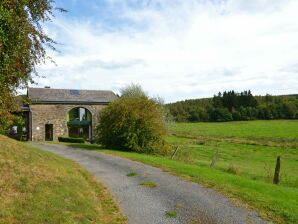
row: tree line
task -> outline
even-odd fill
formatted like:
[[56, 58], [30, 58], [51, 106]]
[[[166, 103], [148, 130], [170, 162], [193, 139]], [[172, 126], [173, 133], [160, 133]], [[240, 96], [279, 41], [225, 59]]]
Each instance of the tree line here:
[[231, 91], [220, 92], [211, 98], [197, 99], [188, 100], [167, 104], [166, 107], [170, 115], [174, 121], [181, 122], [217, 121], [238, 121], [262, 119], [298, 119], [298, 95], [273, 96], [268, 94], [264, 96], [253, 96], [250, 90], [238, 93], [233, 90]]

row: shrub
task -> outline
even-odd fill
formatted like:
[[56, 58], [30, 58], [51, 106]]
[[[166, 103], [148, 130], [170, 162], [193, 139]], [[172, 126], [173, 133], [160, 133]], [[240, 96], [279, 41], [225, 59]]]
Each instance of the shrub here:
[[230, 164], [227, 169], [227, 172], [233, 174], [238, 175], [240, 172], [238, 168], [239, 167], [234, 166], [236, 165]]
[[77, 143], [83, 143], [86, 141], [82, 138], [78, 138], [64, 137], [58, 137], [58, 141], [61, 142]]
[[122, 97], [114, 101], [104, 108], [100, 114], [100, 122], [96, 129], [97, 141], [99, 143], [106, 147], [150, 153], [164, 153], [168, 150], [164, 140], [166, 133], [163, 110], [161, 104], [154, 100], [150, 99], [146, 96], [136, 95], [138, 96], [132, 96]]

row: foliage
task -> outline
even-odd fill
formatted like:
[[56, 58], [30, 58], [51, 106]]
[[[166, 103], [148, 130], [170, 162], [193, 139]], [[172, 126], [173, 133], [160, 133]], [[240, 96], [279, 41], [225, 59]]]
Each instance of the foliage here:
[[78, 138], [64, 137], [58, 137], [58, 141], [61, 142], [77, 143], [83, 143], [86, 141], [82, 138]]
[[212, 98], [204, 99], [187, 100], [169, 104], [166, 105], [171, 115], [175, 121], [184, 122], [211, 121], [233, 121], [263, 119], [298, 119], [298, 95], [278, 96], [273, 96], [269, 95], [263, 96], [253, 96], [250, 90], [239, 93], [234, 92], [236, 91], [227, 91], [229, 92], [219, 93]]
[[22, 132], [24, 131], [22, 130], [25, 125], [25, 120], [23, 116], [17, 114], [13, 114], [13, 126], [16, 126], [17, 128], [17, 133], [12, 133], [11, 130], [5, 132], [0, 134], [4, 134], [11, 138], [16, 139], [14, 140], [25, 141], [27, 140], [27, 136], [26, 133]]
[[233, 120], [232, 114], [231, 114], [227, 108], [213, 108], [209, 110], [209, 120], [212, 121], [229, 121]]
[[46, 52], [46, 47], [54, 49], [55, 42], [48, 36], [44, 32], [41, 25], [42, 23], [50, 21], [53, 14], [53, 0], [38, 0], [34, 1], [22, 0], [1, 0], [0, 3], [0, 129], [5, 129], [14, 122], [12, 112], [17, 111], [17, 105], [14, 96], [18, 88], [23, 88], [27, 86], [29, 82], [33, 82], [32, 78], [32, 74], [37, 74], [35, 67], [38, 64], [43, 62], [47, 59]]
[[109, 104], [100, 114], [100, 122], [96, 130], [98, 142], [107, 147], [117, 148], [141, 152], [154, 153], [162, 152], [167, 149], [164, 140], [166, 133], [163, 111], [161, 105], [155, 101], [145, 96], [128, 96], [126, 97], [122, 97]]
[[23, 127], [24, 127], [24, 121], [23, 117], [19, 115], [14, 113], [15, 114], [6, 111], [2, 111], [1, 113], [0, 111], [0, 134], [2, 134], [7, 135], [9, 132], [9, 128], [13, 125], [14, 125], [18, 126], [19, 130]]
[[124, 97], [148, 97], [147, 95], [139, 84], [135, 84], [133, 83], [131, 84], [126, 86], [120, 89], [121, 96]]

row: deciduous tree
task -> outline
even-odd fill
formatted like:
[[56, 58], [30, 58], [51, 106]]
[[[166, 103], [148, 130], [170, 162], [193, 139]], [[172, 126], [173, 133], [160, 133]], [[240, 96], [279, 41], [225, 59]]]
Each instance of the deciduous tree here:
[[[17, 109], [16, 103], [14, 97], [18, 88], [23, 88], [27, 87], [28, 83], [33, 82], [32, 76], [37, 75], [36, 69], [36, 65], [43, 62], [47, 59], [46, 49], [49, 48], [54, 49], [55, 42], [46, 34], [42, 28], [42, 24], [51, 20], [54, 10], [53, 6], [54, 2], [53, 0], [1, 0], [0, 3], [0, 129], [4, 129], [13, 119], [12, 112]], [[58, 10], [63, 11], [63, 9], [59, 9]]]

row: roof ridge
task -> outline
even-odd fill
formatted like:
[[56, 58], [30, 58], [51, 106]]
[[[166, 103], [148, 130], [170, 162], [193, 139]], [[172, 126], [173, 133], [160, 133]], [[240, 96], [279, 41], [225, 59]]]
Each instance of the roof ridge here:
[[35, 88], [29, 87], [27, 92], [29, 97], [33, 103], [38, 103], [47, 102], [56, 103], [54, 102], [60, 103], [77, 102], [77, 103], [81, 102], [100, 103], [105, 103], [110, 102], [117, 98], [117, 96], [113, 91], [109, 90], [86, 90], [66, 89], [62, 89], [40, 88]]
[[52, 88], [36, 87], [30, 87], [26, 88], [29, 90], [30, 89], [38, 89], [53, 90], [72, 90], [87, 91], [102, 91], [111, 92], [115, 93], [111, 90], [104, 89], [77, 89], [73, 88], [71, 89], [67, 88], [61, 89], [63, 88]]

